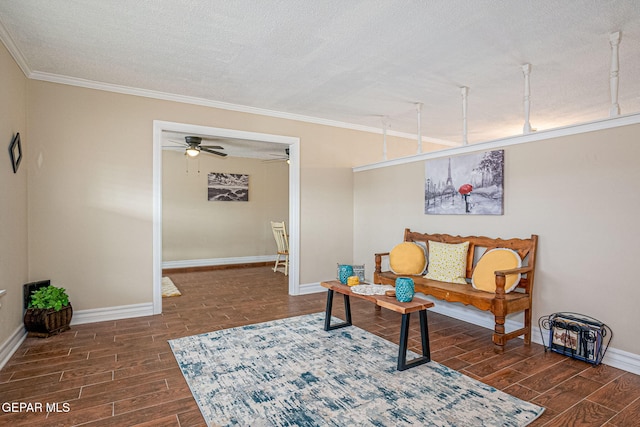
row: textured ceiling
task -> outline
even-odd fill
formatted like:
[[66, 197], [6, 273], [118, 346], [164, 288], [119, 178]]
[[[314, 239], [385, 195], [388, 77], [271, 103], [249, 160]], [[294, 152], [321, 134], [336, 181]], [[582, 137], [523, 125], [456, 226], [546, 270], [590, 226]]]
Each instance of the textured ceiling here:
[[64, 79], [72, 84], [101, 83], [202, 99], [251, 108], [381, 129], [383, 117], [387, 117], [390, 132], [417, 133], [416, 103], [423, 103], [421, 119], [422, 136], [460, 143], [462, 139], [462, 102], [460, 86], [468, 86], [468, 141], [472, 143], [522, 133], [524, 80], [522, 64], [531, 63], [531, 126], [540, 130], [609, 117], [611, 49], [608, 34], [621, 31], [619, 97], [622, 114], [640, 112], [640, 0], [447, 0], [423, 1], [377, 0], [192, 0], [188, 1], [150, 0], [4, 0], [0, 2], [0, 37], [29, 77], [47, 80]]

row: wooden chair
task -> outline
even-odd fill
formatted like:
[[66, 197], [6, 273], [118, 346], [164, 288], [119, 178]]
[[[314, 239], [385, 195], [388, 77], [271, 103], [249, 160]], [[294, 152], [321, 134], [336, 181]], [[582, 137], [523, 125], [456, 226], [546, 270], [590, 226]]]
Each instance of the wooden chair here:
[[[273, 233], [277, 246], [277, 257], [273, 269], [274, 273], [278, 271], [278, 267], [283, 267], [283, 273], [288, 276], [289, 256], [289, 250], [288, 239], [287, 235], [284, 221], [280, 222], [275, 222], [271, 221], [271, 225]], [[285, 259], [281, 260], [281, 255]]]

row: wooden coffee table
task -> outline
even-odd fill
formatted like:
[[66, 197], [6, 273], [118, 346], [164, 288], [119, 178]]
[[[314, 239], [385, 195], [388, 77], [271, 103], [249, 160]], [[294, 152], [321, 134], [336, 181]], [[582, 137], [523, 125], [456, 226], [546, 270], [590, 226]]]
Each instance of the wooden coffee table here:
[[[380, 307], [402, 314], [400, 333], [398, 361], [397, 369], [401, 371], [426, 363], [430, 361], [430, 349], [428, 336], [427, 309], [433, 307], [434, 303], [426, 300], [414, 297], [411, 302], [399, 302], [396, 298], [383, 295], [364, 295], [353, 293], [350, 287], [342, 284], [338, 281], [329, 281], [325, 282], [321, 282], [321, 286], [328, 288], [324, 330], [327, 331], [352, 325], [350, 305], [350, 297], [362, 299], [372, 302]], [[407, 353], [410, 314], [418, 311], [420, 318], [422, 349], [422, 356], [407, 362]], [[331, 316], [334, 292], [342, 294], [344, 298], [345, 312], [346, 321], [331, 325]]]

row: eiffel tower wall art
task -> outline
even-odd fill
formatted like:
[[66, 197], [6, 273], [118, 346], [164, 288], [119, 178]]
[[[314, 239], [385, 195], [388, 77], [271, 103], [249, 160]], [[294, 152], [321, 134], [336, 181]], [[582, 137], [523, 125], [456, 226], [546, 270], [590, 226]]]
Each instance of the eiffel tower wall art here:
[[425, 161], [425, 214], [445, 215], [502, 215], [504, 210], [503, 202], [504, 198], [504, 150], [494, 150], [457, 156], [434, 159]]

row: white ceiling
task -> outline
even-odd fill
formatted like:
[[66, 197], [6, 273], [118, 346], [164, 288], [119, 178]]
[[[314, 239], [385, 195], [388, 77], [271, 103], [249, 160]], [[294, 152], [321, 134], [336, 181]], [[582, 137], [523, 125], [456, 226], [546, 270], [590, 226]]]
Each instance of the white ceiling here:
[[531, 126], [540, 130], [609, 117], [611, 50], [608, 34], [621, 31], [619, 97], [622, 114], [640, 112], [640, 0], [445, 0], [423, 1], [377, 0], [103, 0], [5, 0], [0, 2], [0, 37], [29, 78], [162, 96], [279, 116], [356, 127], [382, 128], [382, 117], [388, 117], [389, 132], [417, 134], [417, 103], [422, 103], [421, 128], [423, 137], [460, 143], [463, 135], [461, 86], [469, 87], [467, 116], [469, 143], [521, 134], [524, 121], [524, 79], [521, 65], [531, 63]]

